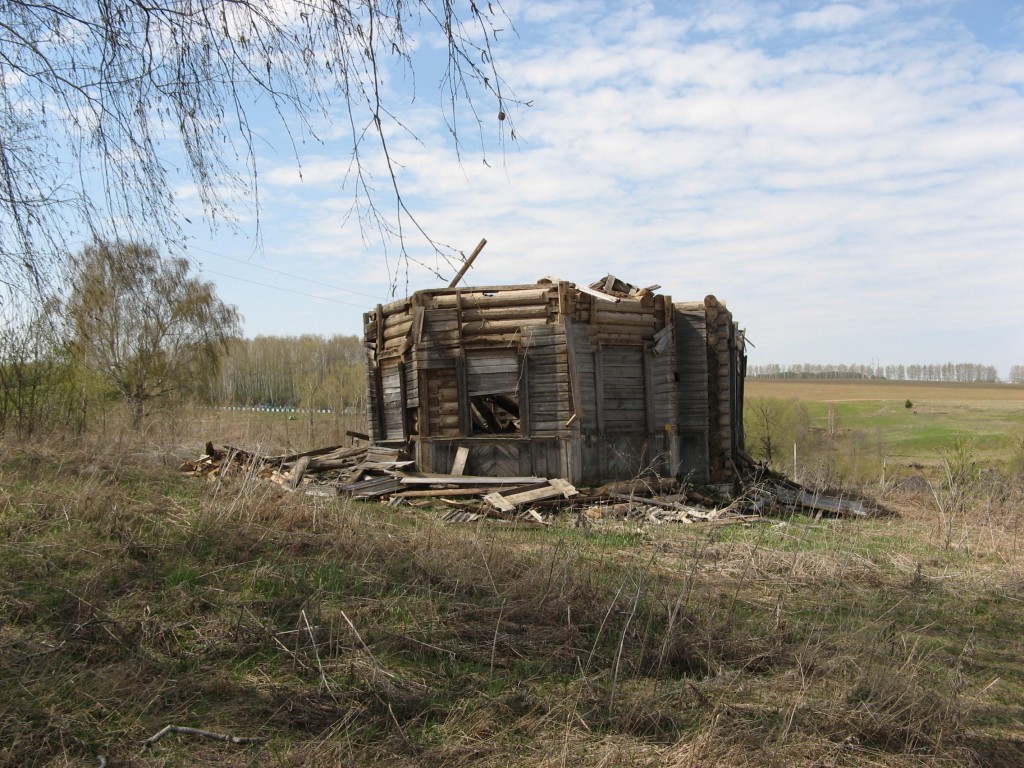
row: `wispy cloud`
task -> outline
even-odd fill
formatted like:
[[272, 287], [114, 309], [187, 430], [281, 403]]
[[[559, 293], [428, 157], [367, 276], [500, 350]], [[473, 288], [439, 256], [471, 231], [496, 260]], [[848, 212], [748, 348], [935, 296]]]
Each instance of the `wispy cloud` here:
[[[469, 144], [460, 166], [434, 104], [422, 98], [411, 107], [415, 140], [397, 133], [390, 138], [408, 201], [430, 233], [467, 251], [484, 235], [490, 242], [471, 278], [478, 283], [528, 282], [548, 273], [586, 282], [610, 270], [633, 282], [658, 283], [680, 301], [713, 293], [727, 300], [759, 344], [754, 354], [762, 361], [971, 359], [1001, 365], [1024, 362], [1024, 183], [1024, 45], [989, 44], [981, 28], [955, 15], [972, 7], [943, 2], [633, 4], [520, 1], [505, 4], [520, 32], [500, 50], [506, 78], [535, 105], [516, 114], [518, 146], [484, 165]], [[294, 203], [273, 211], [275, 230], [266, 229], [269, 250], [300, 260], [304, 248], [328, 280], [384, 285], [381, 262], [361, 255], [359, 236], [339, 228], [350, 194], [337, 188], [350, 163], [342, 144], [303, 161], [303, 181], [282, 161], [261, 178], [266, 190]], [[410, 271], [409, 290], [440, 284], [428, 270]], [[414, 256], [434, 264], [428, 250], [414, 249]], [[384, 170], [373, 168], [379, 186], [388, 184]], [[356, 323], [335, 330], [359, 332]]]

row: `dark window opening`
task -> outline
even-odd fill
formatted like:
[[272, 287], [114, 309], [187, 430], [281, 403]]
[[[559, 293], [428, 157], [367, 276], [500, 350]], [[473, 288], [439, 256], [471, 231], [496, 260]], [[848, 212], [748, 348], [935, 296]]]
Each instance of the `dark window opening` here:
[[468, 413], [463, 414], [468, 417], [464, 423], [465, 434], [471, 436], [496, 435], [524, 435], [523, 420], [527, 417], [521, 396], [521, 388], [525, 362], [519, 358], [515, 349], [468, 349], [465, 360], [465, 394]]
[[489, 434], [521, 434], [520, 406], [518, 397], [511, 394], [489, 394], [470, 396], [470, 412], [472, 424], [472, 434], [476, 435]]

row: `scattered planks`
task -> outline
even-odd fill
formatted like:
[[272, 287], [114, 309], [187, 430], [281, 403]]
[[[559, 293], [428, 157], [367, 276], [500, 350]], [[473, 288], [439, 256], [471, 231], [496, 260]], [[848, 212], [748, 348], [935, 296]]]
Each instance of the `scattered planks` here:
[[219, 447], [208, 441], [204, 454], [194, 461], [185, 462], [178, 470], [184, 475], [205, 477], [211, 481], [225, 478], [234, 472], [243, 477], [268, 479], [292, 490], [296, 489], [307, 475], [315, 475], [324, 480], [333, 479], [351, 469], [365, 460], [368, 453], [368, 446], [352, 447], [332, 446], [306, 452], [267, 456], [230, 445]]
[[717, 524], [747, 523], [797, 511], [821, 515], [868, 518], [881, 510], [860, 500], [811, 491], [783, 476], [743, 462], [747, 482], [741, 494], [712, 487], [706, 493], [690, 488], [680, 489], [677, 480], [650, 476], [615, 482], [581, 492], [565, 479], [515, 476], [500, 477], [463, 475], [471, 449], [459, 447], [450, 474], [418, 472], [403, 448], [379, 444], [328, 447], [300, 453], [265, 455], [233, 446], [206, 443], [204, 455], [179, 467], [183, 474], [217, 481], [229, 478], [240, 480], [269, 480], [287, 490], [322, 496], [340, 495], [355, 500], [379, 500], [394, 506], [405, 504], [444, 506], [448, 511], [442, 519], [454, 523], [468, 523], [486, 519], [506, 524], [534, 526], [549, 525], [552, 513], [569, 509], [578, 513], [577, 520], [588, 525], [603, 519], [626, 519], [650, 523]]

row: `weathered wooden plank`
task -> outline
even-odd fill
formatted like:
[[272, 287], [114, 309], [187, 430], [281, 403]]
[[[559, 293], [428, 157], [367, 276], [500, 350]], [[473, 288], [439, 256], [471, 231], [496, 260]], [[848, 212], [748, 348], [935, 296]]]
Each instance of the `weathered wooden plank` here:
[[554, 385], [532, 385], [530, 389], [530, 393], [532, 397], [539, 401], [565, 401], [567, 410], [572, 411], [576, 410], [569, 404], [569, 391], [566, 384], [556, 384]]
[[493, 493], [483, 496], [484, 500], [500, 511], [512, 512], [521, 505], [561, 496], [567, 498], [578, 494], [577, 490], [565, 480], [547, 481], [543, 487], [510, 494]]
[[654, 300], [648, 300], [644, 297], [642, 298], [626, 298], [615, 304], [601, 303], [595, 305], [595, 312], [603, 314], [611, 314], [618, 313], [623, 315], [648, 313], [653, 315], [656, 311]]
[[534, 395], [531, 404], [530, 414], [532, 419], [536, 418], [542, 420], [559, 420], [564, 423], [573, 413], [567, 398], [559, 398], [538, 396]]
[[463, 475], [457, 476], [445, 474], [417, 472], [415, 473], [398, 473], [398, 478], [403, 485], [416, 485], [449, 484], [461, 486], [482, 485], [509, 485], [542, 482], [547, 479], [527, 476], [502, 476], [496, 477], [472, 475]]
[[590, 288], [585, 286], [577, 286], [577, 290], [594, 298], [611, 303], [616, 303], [620, 301], [618, 297], [611, 296], [605, 293]]
[[470, 450], [467, 446], [459, 446], [456, 450], [455, 458], [452, 465], [451, 472], [452, 476], [462, 476], [465, 470], [466, 465]]
[[704, 302], [692, 301], [687, 301], [685, 302], [674, 302], [673, 305], [677, 312], [680, 312], [704, 315], [705, 307]]
[[463, 488], [427, 489], [402, 491], [398, 493], [392, 494], [392, 497], [405, 498], [427, 498], [469, 496], [478, 496], [487, 491], [487, 487], [473, 486], [475, 487]]
[[458, 393], [457, 388], [448, 386], [441, 388], [434, 388], [428, 389], [431, 399], [438, 403], [451, 402], [457, 401], [458, 397]]
[[568, 378], [570, 375], [570, 367], [566, 361], [542, 363], [529, 359], [532, 380], [537, 383], [559, 383], [564, 384], [568, 390]]
[[521, 362], [516, 350], [475, 350], [467, 353], [466, 362], [467, 390], [470, 396], [505, 393], [517, 393], [522, 375]]
[[563, 421], [542, 421], [536, 423], [532, 429], [531, 434], [538, 436], [555, 436], [569, 433], [569, 431], [565, 426]]
[[601, 330], [599, 326], [594, 326], [594, 332], [593, 339], [595, 344], [605, 346], [632, 346], [641, 348], [646, 344], [650, 342], [653, 337], [653, 332], [637, 332], [636, 334], [622, 333], [607, 333]]

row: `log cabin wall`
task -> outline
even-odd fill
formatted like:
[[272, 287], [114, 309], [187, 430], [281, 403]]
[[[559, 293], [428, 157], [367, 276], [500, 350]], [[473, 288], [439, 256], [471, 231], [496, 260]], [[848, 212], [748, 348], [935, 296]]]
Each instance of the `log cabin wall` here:
[[364, 339], [367, 352], [370, 436], [374, 441], [407, 442], [422, 471], [449, 472], [459, 446], [471, 447], [466, 474], [563, 477], [576, 484], [632, 477], [650, 470], [699, 482], [728, 480], [735, 468], [731, 458], [742, 448], [743, 335], [725, 306], [715, 299], [674, 305], [669, 297], [623, 284], [611, 277], [586, 289], [556, 279], [525, 285], [422, 291], [405, 300], [381, 306], [364, 315]]
[[680, 459], [680, 475], [689, 475], [694, 483], [710, 483], [709, 432], [709, 374], [707, 348], [707, 327], [704, 302], [688, 302], [675, 304], [674, 320], [677, 367], [677, 424]]

